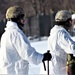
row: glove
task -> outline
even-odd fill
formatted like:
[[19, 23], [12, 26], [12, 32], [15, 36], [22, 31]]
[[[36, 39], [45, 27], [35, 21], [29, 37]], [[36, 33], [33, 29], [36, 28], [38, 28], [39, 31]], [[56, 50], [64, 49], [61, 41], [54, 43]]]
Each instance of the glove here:
[[42, 59], [43, 62], [48, 60], [49, 62], [51, 60], [52, 56], [49, 52], [47, 52], [43, 54], [44, 56], [43, 61]]

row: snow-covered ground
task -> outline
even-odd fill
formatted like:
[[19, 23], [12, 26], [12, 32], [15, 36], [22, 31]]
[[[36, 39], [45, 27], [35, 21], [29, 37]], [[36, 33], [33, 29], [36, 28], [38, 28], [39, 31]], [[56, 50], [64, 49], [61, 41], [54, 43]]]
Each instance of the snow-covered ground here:
[[[35, 48], [37, 52], [42, 53], [48, 52], [47, 51], [47, 37], [44, 37], [40, 40], [42, 41], [37, 41], [40, 39], [35, 39], [34, 41], [30, 41], [31, 45]], [[43, 65], [43, 63], [38, 64], [40, 65], [35, 65], [30, 63], [29, 75], [40, 75], [41, 74], [41, 68]], [[44, 66], [42, 69], [43, 70], [44, 70]]]

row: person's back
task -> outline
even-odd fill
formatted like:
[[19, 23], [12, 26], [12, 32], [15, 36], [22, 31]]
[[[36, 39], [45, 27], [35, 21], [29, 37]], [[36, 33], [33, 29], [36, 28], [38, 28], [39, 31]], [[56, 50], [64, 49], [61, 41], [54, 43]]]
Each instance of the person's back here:
[[[23, 74], [21, 75], [26, 74], [27, 75], [28, 71], [28, 65], [26, 64], [29, 64], [28, 61], [21, 59], [27, 56], [23, 55], [23, 51], [20, 52], [22, 52], [22, 56], [21, 54], [22, 58], [20, 57], [17, 51], [17, 47], [19, 52], [19, 48], [18, 44], [15, 51], [15, 47], [12, 47], [16, 45], [16, 43], [19, 43], [21, 39], [15, 39], [18, 37], [22, 37], [19, 35], [24, 35], [22, 32], [17, 26], [17, 24], [10, 21], [6, 23], [8, 24], [6, 25], [11, 25], [9, 27], [7, 26], [5, 33], [2, 35], [1, 44], [1, 48], [2, 50], [1, 51], [3, 55], [3, 59], [4, 57], [3, 61], [5, 62], [1, 63], [4, 65], [1, 65], [5, 67], [2, 67], [2, 73], [0, 73], [0, 74], [4, 73], [2, 74], [7, 74], [7, 73], [15, 75], [18, 71], [19, 74]], [[26, 40], [25, 35], [24, 37], [27, 42], [27, 38]], [[28, 45], [28, 42], [27, 43]], [[25, 46], [24, 47], [25, 49]]]
[[59, 40], [59, 37], [64, 34], [61, 33], [65, 32], [67, 35], [67, 33], [64, 28], [63, 28], [60, 26], [55, 25], [51, 30], [51, 31], [50, 35], [48, 39], [48, 43], [50, 51], [53, 56], [53, 60], [51, 60], [53, 68], [52, 66], [53, 70], [53, 74], [54, 73], [53, 75], [57, 74], [56, 75], [60, 74], [58, 75], [62, 74], [60, 75], [65, 75], [66, 71], [66, 67], [65, 69], [66, 65], [67, 54], [59, 45], [60, 43], [58, 42], [63, 39], [61, 39]]
[[0, 58], [1, 56], [0, 61], [0, 74], [15, 75], [28, 75], [29, 66], [29, 62], [37, 65], [43, 61], [49, 60], [51, 59], [51, 55], [50, 53], [46, 53], [42, 54], [37, 52], [36, 51], [33, 47], [32, 48], [27, 38], [23, 32], [22, 29], [24, 25], [25, 20], [24, 17], [24, 12], [22, 8], [18, 6], [11, 6], [13, 7], [9, 7], [6, 13], [7, 24], [6, 25], [5, 31], [2, 36], [1, 39], [1, 43]]
[[[66, 67], [66, 71], [68, 75], [75, 75], [75, 70], [74, 72], [75, 68], [75, 56], [74, 58], [73, 54], [68, 54], [67, 56]], [[71, 37], [75, 42], [74, 38], [75, 34], [75, 14], [72, 14], [71, 19], [72, 17], [72, 26], [71, 31], [70, 31], [72, 36]]]
[[67, 55], [68, 54], [70, 53], [71, 54], [75, 53], [74, 49], [75, 51], [75, 43], [71, 38], [70, 34], [68, 32], [72, 26], [71, 13], [69, 11], [65, 10], [60, 10], [62, 11], [58, 11], [55, 17], [55, 19], [56, 25], [51, 29], [49, 38], [48, 39], [48, 48], [50, 49], [52, 56], [52, 61], [51, 59], [52, 66], [53, 67], [49, 69], [52, 71], [50, 71], [52, 75], [66, 75], [66, 69]]

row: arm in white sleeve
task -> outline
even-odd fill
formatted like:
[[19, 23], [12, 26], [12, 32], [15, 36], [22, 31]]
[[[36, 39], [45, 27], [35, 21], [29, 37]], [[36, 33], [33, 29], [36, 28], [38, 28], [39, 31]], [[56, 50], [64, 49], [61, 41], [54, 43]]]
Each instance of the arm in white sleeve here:
[[59, 45], [66, 53], [75, 54], [75, 42], [73, 41], [68, 33], [64, 31], [60, 32], [58, 32], [58, 39], [59, 37], [58, 42]]
[[17, 33], [19, 34], [15, 35], [16, 37], [14, 39], [13, 43], [15, 48], [21, 57], [23, 59], [35, 64], [37, 64], [41, 63], [43, 58], [43, 54], [36, 52], [36, 50], [32, 47], [31, 46], [28, 40], [24, 34]]

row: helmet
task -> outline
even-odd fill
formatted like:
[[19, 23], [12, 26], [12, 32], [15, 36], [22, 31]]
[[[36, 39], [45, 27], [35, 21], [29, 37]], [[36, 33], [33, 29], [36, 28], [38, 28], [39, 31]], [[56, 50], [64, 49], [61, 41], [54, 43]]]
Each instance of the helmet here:
[[69, 19], [70, 17], [71, 19], [71, 13], [69, 11], [65, 10], [62, 10], [58, 11], [55, 17], [55, 21], [58, 22], [65, 21]]
[[20, 15], [24, 14], [24, 12], [22, 8], [18, 6], [12, 6], [8, 8], [6, 12], [6, 19], [16, 18]]

